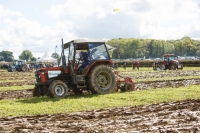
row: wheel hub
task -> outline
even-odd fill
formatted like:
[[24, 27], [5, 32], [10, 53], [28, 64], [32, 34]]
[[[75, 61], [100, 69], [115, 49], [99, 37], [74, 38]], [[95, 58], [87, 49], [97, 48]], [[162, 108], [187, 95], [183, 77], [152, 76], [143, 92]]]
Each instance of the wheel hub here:
[[107, 76], [100, 74], [102, 75], [98, 75], [98, 84], [103, 87], [107, 87], [106, 86], [108, 82], [107, 78], [105, 77]]
[[64, 88], [61, 86], [57, 85], [55, 88], [55, 91], [56, 95], [60, 96], [64, 94]]

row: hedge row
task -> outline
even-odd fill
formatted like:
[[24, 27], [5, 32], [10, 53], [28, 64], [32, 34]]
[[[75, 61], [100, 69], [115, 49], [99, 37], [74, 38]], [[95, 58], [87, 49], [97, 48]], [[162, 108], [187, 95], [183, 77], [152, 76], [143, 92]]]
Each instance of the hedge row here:
[[[192, 67], [196, 67], [200, 66], [200, 60], [183, 60], [179, 61], [181, 65], [182, 63], [183, 65], [184, 66]], [[152, 67], [152, 64], [156, 61], [145, 61], [141, 60], [140, 62], [139, 60], [140, 67]], [[126, 65], [127, 67], [131, 67], [133, 62], [134, 61], [126, 61]], [[123, 66], [124, 61], [117, 61], [119, 67]]]
[[[186, 66], [191, 67], [189, 66], [193, 67], [197, 67], [200, 66], [200, 60], [180, 60], [182, 61], [178, 61], [182, 64], [184, 65], [182, 66]], [[140, 63], [140, 67], [152, 67], [152, 64], [156, 61], [150, 61], [140, 60], [139, 63]], [[134, 61], [126, 61], [126, 65], [127, 67], [131, 67], [132, 66], [132, 62]], [[123, 66], [124, 61], [122, 60], [118, 61], [117, 62], [119, 67]], [[12, 62], [7, 62], [7, 64], [12, 64]], [[0, 64], [4, 64], [6, 63], [0, 62]], [[136, 62], [135, 60], [134, 62]], [[29, 63], [31, 63], [30, 61]]]

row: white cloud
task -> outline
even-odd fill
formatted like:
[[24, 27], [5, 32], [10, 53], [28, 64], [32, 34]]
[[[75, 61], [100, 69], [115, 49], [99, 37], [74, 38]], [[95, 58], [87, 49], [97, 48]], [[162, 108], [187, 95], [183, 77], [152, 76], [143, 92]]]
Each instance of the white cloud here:
[[23, 16], [22, 13], [18, 12], [19, 11], [13, 11], [7, 8], [4, 8], [1, 4], [0, 6], [0, 19], [2, 17], [15, 16]]
[[[33, 21], [25, 18], [20, 15], [16, 18], [9, 17], [9, 15], [7, 16], [3, 15], [5, 17], [1, 23], [5, 24], [4, 25], [4, 29], [0, 30], [0, 41], [1, 39], [0, 45], [4, 46], [3, 47], [2, 50], [6, 50], [13, 51], [15, 58], [17, 58], [21, 54], [23, 50], [28, 50], [32, 51], [33, 55], [37, 57], [43, 55], [37, 53], [42, 53], [47, 51], [54, 52], [54, 47], [55, 45], [59, 45], [60, 47], [61, 43], [60, 38], [63, 37], [73, 38], [77, 36], [69, 32], [73, 27], [73, 24], [69, 22], [64, 21], [60, 21], [56, 22], [54, 26], [51, 27], [47, 25], [43, 27], [39, 22], [35, 20]], [[15, 11], [11, 11], [9, 12], [13, 12]]]
[[102, 1], [96, 0], [77, 1], [75, 0], [69, 0], [64, 4], [63, 5], [59, 4], [57, 5], [53, 4], [50, 9], [46, 11], [47, 14], [52, 15], [52, 16], [57, 18], [61, 18], [64, 16], [68, 16], [72, 18], [83, 18], [92, 17], [94, 16], [99, 19], [103, 18], [110, 14], [114, 14], [113, 12], [113, 8], [119, 8], [120, 11], [122, 11], [131, 4], [135, 2], [137, 0], [126, 0], [126, 2], [125, 2], [121, 0], [108, 0], [110, 1], [104, 0], [100, 0]]
[[184, 36], [189, 36], [188, 34], [190, 33], [191, 27], [195, 24], [200, 21], [199, 13], [200, 13], [199, 7], [197, 5], [195, 1], [190, 0], [182, 1], [178, 0], [176, 1], [162, 1], [152, 2], [153, 10], [152, 10], [147, 13], [141, 15], [143, 15], [142, 20], [140, 24], [140, 32], [141, 36], [149, 36], [150, 38], [167, 39], [174, 39], [181, 38]]
[[[199, 35], [200, 33], [200, 2], [196, 0], [153, 0], [112, 0], [87, 0], [83, 1], [75, 0], [68, 0], [62, 4], [56, 4], [56, 2], [49, 7], [49, 9], [42, 9], [38, 7], [38, 10], [45, 15], [45, 19], [41, 20], [40, 14], [34, 14], [35, 12], [31, 12], [28, 14], [27, 10], [20, 12], [17, 10], [13, 10], [8, 7], [0, 5], [0, 49], [13, 51], [17, 58], [21, 52], [27, 49], [31, 51], [35, 57], [42, 56], [44, 52], [55, 52], [55, 45], [60, 46], [62, 37], [65, 42], [78, 38], [103, 38], [110, 39], [119, 37], [124, 38], [132, 37], [162, 39], [179, 39], [185, 36], [190, 36], [191, 38], [200, 39]], [[113, 12], [113, 8], [118, 8], [119, 12]], [[56, 50], [59, 51], [60, 47]], [[22, 8], [23, 6], [18, 8]]]
[[[107, 26], [111, 24], [108, 23], [113, 23], [111, 27], [106, 27], [107, 31], [114, 31], [120, 27], [124, 27], [120, 29], [120, 30], [131, 34], [127, 34], [128, 38], [132, 33], [132, 37], [137, 36], [162, 39], [173, 39], [176, 37], [180, 38], [187, 34], [188, 29], [200, 19], [199, 15], [200, 11], [197, 3], [193, 0], [184, 0], [186, 1], [178, 0], [153, 0], [144, 0], [140, 1], [134, 0], [128, 0], [125, 2], [121, 0], [112, 0], [108, 1], [104, 0], [100, 1], [95, 0], [79, 1], [78, 5], [76, 0], [68, 0], [65, 4], [61, 5], [52, 5], [50, 9], [46, 12], [49, 14], [57, 18], [63, 18], [70, 21], [75, 25], [74, 27], [78, 33], [76, 33], [80, 36], [82, 36], [83, 29], [88, 32], [92, 33], [96, 31], [96, 33], [100, 35], [98, 29], [99, 25], [103, 31], [105, 21]], [[110, 38], [115, 37], [119, 37], [120, 33], [114, 36], [104, 33], [105, 37], [106, 35]], [[113, 8], [118, 8], [120, 12], [116, 13], [112, 12]], [[140, 35], [133, 35], [138, 32]], [[186, 32], [179, 33], [180, 30]], [[171, 35], [172, 32], [177, 35]], [[122, 17], [118, 20], [117, 17]], [[129, 30], [136, 30], [134, 32]], [[102, 18], [102, 21], [98, 20]], [[93, 26], [95, 22], [96, 26]], [[92, 29], [86, 29], [90, 27]], [[117, 33], [112, 33], [113, 35]], [[115, 15], [115, 17], [112, 16]]]

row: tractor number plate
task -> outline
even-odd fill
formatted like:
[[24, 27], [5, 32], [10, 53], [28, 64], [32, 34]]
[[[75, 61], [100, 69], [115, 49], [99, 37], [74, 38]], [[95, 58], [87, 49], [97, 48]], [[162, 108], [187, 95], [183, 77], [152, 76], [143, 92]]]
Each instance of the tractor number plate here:
[[183, 66], [179, 65], [178, 64], [178, 68], [181, 68]]

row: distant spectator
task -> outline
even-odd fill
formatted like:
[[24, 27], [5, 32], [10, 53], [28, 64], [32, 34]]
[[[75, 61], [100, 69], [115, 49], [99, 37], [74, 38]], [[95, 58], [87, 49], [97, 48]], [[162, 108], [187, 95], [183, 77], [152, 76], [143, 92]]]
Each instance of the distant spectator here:
[[135, 62], [133, 60], [132, 65], [133, 70], [135, 70]]
[[124, 70], [126, 70], [126, 62], [125, 60], [123, 64]]
[[30, 71], [30, 64], [26, 64], [27, 66], [28, 71]]
[[113, 69], [117, 68], [116, 67], [116, 62], [114, 62], [113, 65]]
[[46, 68], [47, 65], [44, 63], [42, 63], [42, 67], [45, 68]]
[[136, 63], [137, 70], [139, 70], [140, 64], [138, 60]]
[[36, 63], [34, 63], [33, 66], [35, 70], [38, 68], [38, 64]]
[[115, 65], [117, 71], [118, 69], [118, 62], [116, 62], [116, 67]]

